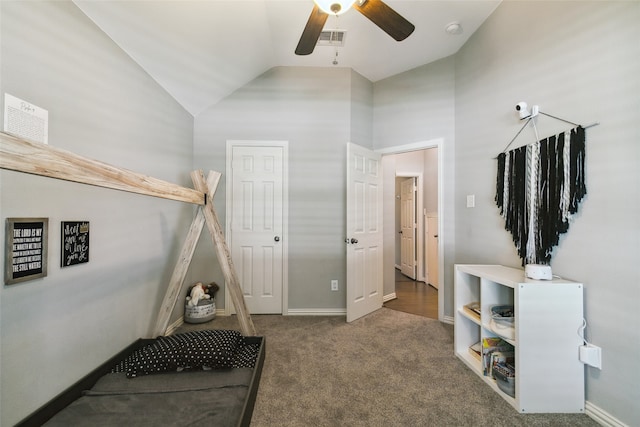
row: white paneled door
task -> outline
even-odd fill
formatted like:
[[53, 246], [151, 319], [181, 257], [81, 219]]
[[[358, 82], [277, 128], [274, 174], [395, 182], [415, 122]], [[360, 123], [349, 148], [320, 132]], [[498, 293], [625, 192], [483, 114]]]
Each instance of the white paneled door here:
[[382, 182], [381, 155], [358, 145], [349, 143], [347, 147], [347, 236], [345, 241], [347, 250], [347, 321], [351, 322], [382, 307], [383, 299], [383, 267], [382, 220]]
[[401, 231], [401, 273], [414, 280], [416, 279], [416, 199], [415, 195], [416, 191], [415, 178], [407, 178], [401, 182]]
[[230, 209], [230, 243], [232, 257], [249, 311], [254, 314], [281, 314], [283, 310], [283, 291], [285, 280], [285, 241], [284, 210], [286, 194], [285, 183], [285, 146], [236, 145], [231, 141], [231, 173], [230, 193], [227, 197], [231, 204]]

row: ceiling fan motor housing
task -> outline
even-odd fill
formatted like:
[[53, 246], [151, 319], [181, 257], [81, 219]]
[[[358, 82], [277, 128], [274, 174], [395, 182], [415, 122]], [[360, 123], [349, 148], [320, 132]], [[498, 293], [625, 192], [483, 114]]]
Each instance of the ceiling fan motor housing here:
[[331, 13], [337, 15], [341, 14], [349, 10], [355, 1], [356, 0], [314, 0], [320, 9], [326, 13], [330, 14]]

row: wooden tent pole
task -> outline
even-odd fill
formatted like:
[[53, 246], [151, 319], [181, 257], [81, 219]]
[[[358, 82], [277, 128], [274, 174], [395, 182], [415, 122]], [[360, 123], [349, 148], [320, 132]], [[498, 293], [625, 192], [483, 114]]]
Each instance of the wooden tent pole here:
[[236, 310], [242, 334], [246, 336], [256, 336], [255, 329], [249, 312], [247, 308], [242, 289], [233, 264], [230, 251], [228, 247], [216, 212], [213, 206], [213, 198], [207, 190], [207, 184], [205, 181], [203, 171], [196, 170], [191, 173], [192, 180], [196, 189], [197, 190], [207, 194], [207, 203], [200, 208], [204, 214], [206, 223], [213, 241], [219, 263], [222, 269], [225, 278], [226, 284], [229, 288], [231, 299]]
[[26, 141], [0, 131], [0, 168], [22, 172], [69, 181], [140, 194], [201, 205], [204, 205], [205, 195], [201, 192], [138, 173], [74, 154], [64, 150], [44, 144]]
[[[152, 337], [166, 334], [170, 318], [184, 285], [184, 281], [196, 247], [203, 228], [205, 223], [205, 218], [202, 209], [198, 208], [189, 230], [187, 237], [184, 243], [176, 265], [173, 272], [157, 318], [156, 325]], [[216, 190], [221, 176], [219, 172], [210, 171], [207, 178], [207, 187], [213, 194]]]

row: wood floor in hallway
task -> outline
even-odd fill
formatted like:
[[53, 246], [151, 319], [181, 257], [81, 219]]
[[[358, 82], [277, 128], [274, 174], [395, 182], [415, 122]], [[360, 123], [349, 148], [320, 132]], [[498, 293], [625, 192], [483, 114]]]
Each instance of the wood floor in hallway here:
[[384, 307], [430, 318], [438, 319], [438, 290], [431, 286], [423, 282], [415, 281], [396, 270], [396, 299], [391, 300], [384, 303]]

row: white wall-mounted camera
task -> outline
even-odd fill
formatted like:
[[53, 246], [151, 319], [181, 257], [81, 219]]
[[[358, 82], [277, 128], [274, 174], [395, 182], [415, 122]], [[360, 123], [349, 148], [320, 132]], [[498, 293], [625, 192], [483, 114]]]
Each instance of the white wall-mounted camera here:
[[539, 111], [539, 107], [536, 105], [532, 106], [531, 112], [530, 110], [529, 112], [528, 106], [526, 102], [520, 102], [515, 107], [516, 111], [518, 111], [520, 119], [524, 119], [532, 117], [534, 117], [537, 115]]
[[525, 102], [520, 102], [515, 106], [516, 111], [518, 111], [520, 119], [522, 119], [527, 118], [530, 114], [527, 103]]

